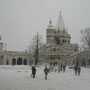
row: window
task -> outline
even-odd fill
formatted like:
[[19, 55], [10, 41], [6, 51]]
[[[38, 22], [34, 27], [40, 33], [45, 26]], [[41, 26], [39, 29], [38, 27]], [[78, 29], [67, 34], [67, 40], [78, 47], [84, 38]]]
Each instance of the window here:
[[70, 40], [68, 40], [68, 43], [70, 43]]

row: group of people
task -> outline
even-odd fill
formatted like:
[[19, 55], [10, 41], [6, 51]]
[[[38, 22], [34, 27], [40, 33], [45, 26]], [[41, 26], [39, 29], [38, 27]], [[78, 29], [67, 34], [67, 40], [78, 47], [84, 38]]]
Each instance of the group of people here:
[[[35, 78], [36, 73], [36, 69], [35, 66], [32, 66], [31, 71], [32, 69], [32, 72], [31, 77]], [[47, 75], [49, 72], [49, 70], [46, 65], [44, 71], [45, 75], [45, 79], [47, 79]]]
[[66, 68], [66, 65], [64, 64], [65, 65], [61, 64], [61, 71], [65, 72]]
[[[45, 77], [46, 81], [47, 79], [47, 77], [48, 73], [53, 72], [54, 69], [56, 73], [57, 70], [60, 74], [60, 71], [64, 70], [62, 71], [65, 72], [66, 66], [67, 65], [58, 65], [58, 67], [54, 66], [50, 66], [49, 69], [46, 65], [44, 69]], [[36, 69], [35, 66], [32, 66], [31, 71], [32, 69], [32, 72], [31, 77], [35, 78], [36, 73]]]
[[57, 66], [53, 67], [55, 68], [55, 73], [57, 70], [60, 74], [60, 70], [61, 71], [65, 72], [66, 68], [66, 67], [65, 63], [64, 66], [62, 63], [60, 66], [59, 64], [57, 68]]
[[80, 67], [76, 65], [74, 68], [75, 72], [76, 73], [74, 74], [79, 76], [81, 71], [81, 68]]
[[[49, 74], [51, 70], [53, 73], [53, 68], [55, 71], [55, 73], [58, 69], [59, 74], [61, 70], [62, 71], [65, 72], [66, 66], [67, 65], [58, 65], [58, 68], [57, 68], [54, 66], [55, 67], [50, 66], [49, 69], [46, 65], [44, 69], [45, 77], [46, 81], [47, 79], [48, 72]], [[75, 75], [80, 75], [81, 69], [80, 67], [76, 65], [74, 68], [75, 71]], [[35, 78], [36, 70], [35, 66], [32, 66], [31, 71], [32, 69], [32, 72], [31, 77]]]

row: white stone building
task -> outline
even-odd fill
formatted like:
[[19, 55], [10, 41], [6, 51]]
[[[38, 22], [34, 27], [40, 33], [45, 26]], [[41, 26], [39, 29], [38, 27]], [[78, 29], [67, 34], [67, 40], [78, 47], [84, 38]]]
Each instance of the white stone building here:
[[[61, 11], [60, 11], [56, 26], [54, 27], [52, 24], [52, 22], [50, 18], [49, 25], [47, 26], [46, 33], [46, 43], [43, 47], [43, 49], [40, 54], [40, 57], [39, 64], [41, 64], [45, 62], [46, 63], [52, 64], [56, 64], [61, 63], [59, 64], [75, 65], [77, 64], [82, 66], [86, 66], [90, 65], [90, 51], [86, 51], [78, 53], [78, 48], [79, 48], [78, 44], [72, 44], [71, 42], [71, 38], [70, 34], [68, 34], [67, 28], [65, 26], [61, 13]], [[27, 52], [23, 52], [9, 51], [3, 50], [4, 43], [3, 43], [0, 35], [0, 65], [26, 65], [33, 64], [34, 62], [33, 58], [31, 54]]]
[[57, 23], [55, 27], [52, 25], [52, 22], [50, 18], [49, 24], [46, 30], [46, 43], [44, 52], [45, 56], [44, 57], [46, 58], [44, 58], [47, 63], [56, 64], [59, 62], [63, 63], [63, 58], [71, 55], [78, 51], [78, 44], [71, 44], [71, 38], [70, 34], [68, 34], [67, 28], [66, 28], [61, 14], [61, 10], [58, 18]]
[[[70, 56], [68, 56], [66, 62], [67, 60], [67, 65], [71, 65], [72, 66], [77, 65], [85, 67], [90, 67], [90, 50], [86, 51], [83, 51], [73, 54]], [[63, 62], [65, 59], [64, 57], [64, 59]]]
[[21, 52], [11, 51], [7, 51], [5, 50], [4, 52], [3, 47], [4, 42], [3, 44], [2, 40], [0, 36], [0, 65], [28, 65], [33, 64], [33, 58], [31, 54], [26, 52]]

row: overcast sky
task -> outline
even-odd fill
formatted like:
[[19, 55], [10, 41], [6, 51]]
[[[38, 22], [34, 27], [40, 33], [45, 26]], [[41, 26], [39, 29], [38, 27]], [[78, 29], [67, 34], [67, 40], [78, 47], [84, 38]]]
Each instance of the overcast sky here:
[[87, 27], [90, 27], [90, 0], [0, 0], [0, 34], [2, 37], [2, 41], [7, 44], [7, 50], [20, 51], [24, 51], [29, 45], [32, 40], [33, 36], [35, 36], [38, 31], [40, 35], [42, 35], [44, 43], [46, 40], [46, 29], [48, 25], [50, 18], [52, 19], [53, 26], [55, 26], [57, 22], [57, 20], [61, 9], [62, 16], [64, 20], [65, 25], [68, 29], [68, 33], [71, 34], [71, 42], [74, 43], [80, 43], [80, 30]]

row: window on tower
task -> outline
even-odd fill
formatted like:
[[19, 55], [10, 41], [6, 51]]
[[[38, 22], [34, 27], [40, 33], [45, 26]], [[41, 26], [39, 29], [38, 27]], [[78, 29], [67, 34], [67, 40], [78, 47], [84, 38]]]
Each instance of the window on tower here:
[[56, 37], [56, 44], [59, 45], [60, 43], [59, 37]]

